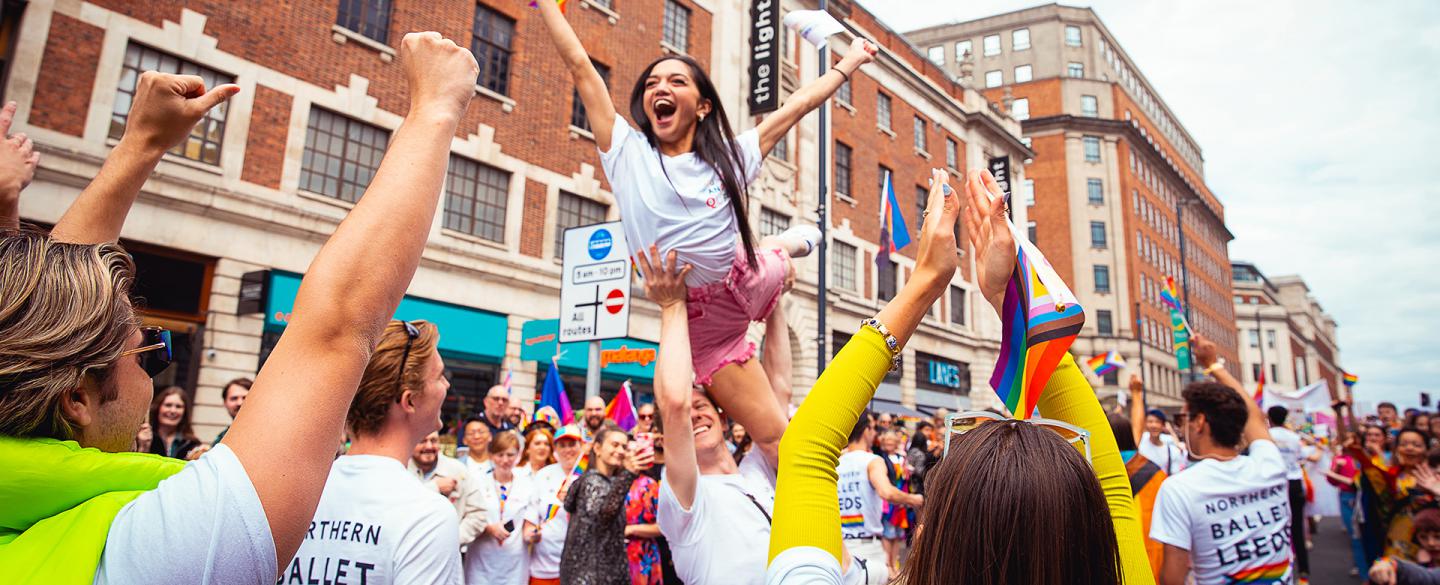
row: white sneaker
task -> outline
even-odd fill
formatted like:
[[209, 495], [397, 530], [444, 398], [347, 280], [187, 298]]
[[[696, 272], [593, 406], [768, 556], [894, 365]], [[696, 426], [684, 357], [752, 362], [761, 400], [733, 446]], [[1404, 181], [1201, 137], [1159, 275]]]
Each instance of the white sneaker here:
[[815, 226], [808, 223], [791, 227], [775, 237], [781, 238], [786, 244], [792, 258], [799, 258], [807, 256], [812, 252], [821, 240], [821, 231]]

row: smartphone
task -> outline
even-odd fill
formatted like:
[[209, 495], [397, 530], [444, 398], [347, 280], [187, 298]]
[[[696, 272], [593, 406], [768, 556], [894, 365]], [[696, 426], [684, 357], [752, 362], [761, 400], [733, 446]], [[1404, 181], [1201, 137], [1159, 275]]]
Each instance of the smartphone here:
[[654, 451], [654, 433], [643, 432], [636, 434], [634, 440], [635, 444], [635, 451], [638, 456], [653, 455]]
[[514, 523], [514, 519], [506, 522], [503, 526], [504, 530], [508, 533], [513, 533], [515, 528]]

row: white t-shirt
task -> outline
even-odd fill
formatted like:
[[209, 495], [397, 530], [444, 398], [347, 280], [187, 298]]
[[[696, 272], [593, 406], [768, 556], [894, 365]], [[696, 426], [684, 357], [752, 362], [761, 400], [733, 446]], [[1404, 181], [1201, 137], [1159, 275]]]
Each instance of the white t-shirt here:
[[1286, 466], [1286, 479], [1291, 480], [1303, 480], [1301, 462], [1304, 458], [1303, 446], [1300, 437], [1295, 433], [1287, 428], [1281, 427], [1272, 427], [1269, 432], [1281, 454]]
[[319, 582], [384, 584], [391, 583], [463, 583], [458, 538], [458, 518], [449, 501], [424, 485], [396, 459], [373, 455], [346, 455], [334, 461], [311, 526], [295, 557], [275, 584], [282, 585]]
[[837, 468], [838, 476], [838, 493], [842, 535], [846, 539], [877, 537], [883, 535], [882, 510], [882, 502], [869, 479], [868, 466], [872, 461], [876, 461], [880, 458], [869, 451], [847, 451], [839, 457]]
[[839, 561], [830, 554], [819, 548], [806, 546], [788, 549], [779, 554], [770, 565], [767, 571], [765, 583], [769, 585], [841, 585], [845, 582]]
[[1204, 460], [1193, 465], [1183, 473], [1169, 477], [1161, 486], [1157, 496], [1150, 535], [1153, 540], [1188, 550], [1196, 585], [1217, 585], [1233, 582], [1288, 582], [1291, 569], [1290, 513], [1285, 466], [1278, 448], [1272, 441], [1260, 440], [1251, 444], [1249, 453], [1228, 461]]
[[1152, 443], [1150, 432], [1143, 432], [1138, 447], [1138, 452], [1147, 459], [1154, 463], [1169, 475], [1174, 475], [1185, 469], [1187, 464], [1187, 457], [1174, 438], [1168, 434], [1161, 434], [1161, 446]]
[[[536, 472], [534, 480], [535, 492], [534, 503], [531, 507], [531, 521], [540, 526], [541, 540], [531, 548], [530, 565], [530, 575], [538, 578], [553, 579], [559, 577], [561, 559], [568, 529], [568, 513], [564, 510], [563, 503], [556, 496], [563, 482], [570, 476], [571, 468], [556, 463], [547, 466]], [[554, 513], [553, 518], [547, 519], [549, 513]]]
[[252, 483], [238, 459], [226, 444], [218, 443], [203, 456], [122, 507], [111, 524], [94, 583], [202, 583], [216, 581], [270, 585], [275, 583], [276, 551], [266, 516]]
[[479, 462], [467, 456], [460, 460], [465, 469], [467, 476], [472, 476], [479, 477], [493, 473], [493, 463], [490, 459], [483, 462]]
[[[637, 129], [617, 113], [609, 151], [600, 153], [602, 164], [616, 198], [631, 254], [655, 244], [661, 252], [676, 251], [680, 262], [694, 266], [686, 284], [698, 286], [723, 280], [728, 274], [734, 261], [738, 227], [720, 176], [712, 166], [690, 153], [665, 158]], [[752, 129], [736, 137], [742, 187], [747, 186], [758, 176], [763, 157], [759, 150], [758, 129]]]
[[659, 528], [668, 541], [677, 575], [688, 585], [733, 585], [759, 584], [764, 582], [775, 493], [768, 482], [755, 479], [764, 473], [763, 457], [756, 453], [742, 460], [740, 474], [698, 475], [694, 500], [688, 511], [681, 505], [665, 477], [669, 469], [662, 473], [657, 518]]
[[526, 585], [529, 575], [529, 555], [524, 540], [524, 521], [533, 519], [531, 509], [538, 494], [529, 478], [516, 475], [508, 486], [500, 484], [493, 475], [484, 476], [482, 490], [486, 506], [486, 524], [503, 524], [513, 521], [513, 529], [502, 545], [487, 534], [482, 534], [470, 545], [464, 558], [464, 566], [466, 583], [482, 583], [494, 585]]

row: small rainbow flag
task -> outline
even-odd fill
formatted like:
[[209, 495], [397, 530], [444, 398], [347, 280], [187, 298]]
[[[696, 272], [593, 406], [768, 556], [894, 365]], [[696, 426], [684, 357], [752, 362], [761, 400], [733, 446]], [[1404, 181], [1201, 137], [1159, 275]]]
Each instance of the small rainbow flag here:
[[[567, 0], [555, 0], [555, 2], [558, 6], [562, 14], [564, 14], [566, 10], [566, 6]], [[534, 8], [538, 8], [538, 4], [537, 0], [533, 0], [529, 3], [529, 7]]]
[[1125, 367], [1125, 362], [1118, 352], [1111, 350], [1101, 354], [1097, 355], [1086, 361], [1088, 367], [1094, 372], [1096, 376], [1102, 376], [1118, 369]]
[[1263, 407], [1263, 390], [1265, 383], [1265, 374], [1262, 366], [1257, 382], [1257, 388], [1254, 395], [1255, 402]]
[[1344, 385], [1348, 388], [1353, 387], [1358, 381], [1358, 376], [1347, 372], [1342, 372], [1342, 380]]
[[1287, 581], [1282, 581], [1290, 572], [1291, 560], [1287, 559], [1274, 563], [1246, 569], [1226, 577], [1226, 584], [1239, 584], [1278, 585]]
[[544, 516], [541, 523], [543, 524], [552, 520], [557, 516], [561, 507], [553, 504], [547, 504], [545, 509]]
[[562, 482], [561, 486], [556, 495], [557, 499], [560, 499], [561, 495], [565, 490], [567, 486], [583, 475], [590, 465], [591, 444], [587, 443], [582, 448], [582, 455], [577, 459], [576, 463], [569, 476]]
[[841, 524], [842, 528], [859, 528], [864, 526], [864, 519], [863, 514], [858, 514], [841, 515]]
[[1174, 310], [1178, 311], [1182, 311], [1179, 294], [1173, 277], [1167, 276], [1165, 285], [1161, 290], [1161, 298], [1165, 305]]
[[1001, 315], [1003, 323], [1002, 343], [998, 359], [990, 383], [1015, 418], [1025, 420], [1031, 415], [1050, 377], [1082, 328], [1085, 318], [1084, 311], [1072, 293], [1041, 253], [1013, 223], [1008, 223], [1017, 245], [1017, 261], [1005, 293]]

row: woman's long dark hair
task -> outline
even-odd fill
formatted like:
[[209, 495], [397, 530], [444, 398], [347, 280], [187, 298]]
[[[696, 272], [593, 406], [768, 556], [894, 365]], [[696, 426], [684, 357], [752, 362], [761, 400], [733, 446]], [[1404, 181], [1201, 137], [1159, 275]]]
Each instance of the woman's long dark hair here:
[[753, 234], [748, 221], [746, 185], [742, 175], [744, 167], [729, 121], [716, 88], [700, 64], [691, 57], [678, 55], [661, 57], [650, 63], [640, 74], [632, 90], [630, 105], [630, 116], [653, 148], [659, 148], [658, 139], [644, 109], [645, 82], [657, 64], [667, 60], [676, 60], [686, 65], [702, 100], [708, 100], [712, 107], [711, 114], [697, 121], [691, 152], [717, 172], [735, 217], [740, 236], [745, 248], [747, 262], [753, 269], [756, 265]]
[[1091, 466], [1075, 449], [1052, 431], [1017, 421], [988, 423], [953, 440], [949, 454], [930, 471], [919, 531], [900, 580], [908, 585], [1009, 585], [1114, 585], [1122, 579], [1116, 534], [1104, 494]]

